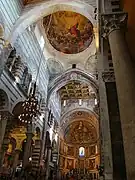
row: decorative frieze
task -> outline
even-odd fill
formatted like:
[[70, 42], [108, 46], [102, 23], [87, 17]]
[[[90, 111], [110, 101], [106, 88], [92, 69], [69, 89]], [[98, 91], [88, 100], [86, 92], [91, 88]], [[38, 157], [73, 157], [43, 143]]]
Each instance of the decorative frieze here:
[[115, 82], [115, 76], [114, 71], [106, 71], [102, 73], [102, 78], [104, 82]]

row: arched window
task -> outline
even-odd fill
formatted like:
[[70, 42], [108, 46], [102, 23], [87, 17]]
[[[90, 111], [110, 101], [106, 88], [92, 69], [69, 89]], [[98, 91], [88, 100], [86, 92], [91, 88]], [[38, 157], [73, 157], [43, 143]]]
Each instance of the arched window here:
[[79, 156], [81, 157], [85, 156], [85, 148], [84, 147], [80, 147], [79, 150]]

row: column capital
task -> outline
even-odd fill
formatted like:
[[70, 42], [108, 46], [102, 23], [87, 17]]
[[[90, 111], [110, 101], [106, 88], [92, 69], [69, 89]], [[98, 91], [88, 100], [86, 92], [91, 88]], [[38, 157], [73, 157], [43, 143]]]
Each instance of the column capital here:
[[108, 36], [111, 32], [115, 30], [119, 30], [121, 29], [125, 31], [126, 29], [127, 22], [128, 16], [128, 14], [123, 12], [119, 13], [105, 14], [103, 14], [101, 16], [101, 23], [102, 31], [101, 29], [102, 37], [107, 38], [105, 37], [109, 37]]
[[115, 76], [113, 71], [104, 71], [102, 74], [102, 78], [104, 82], [115, 82]]

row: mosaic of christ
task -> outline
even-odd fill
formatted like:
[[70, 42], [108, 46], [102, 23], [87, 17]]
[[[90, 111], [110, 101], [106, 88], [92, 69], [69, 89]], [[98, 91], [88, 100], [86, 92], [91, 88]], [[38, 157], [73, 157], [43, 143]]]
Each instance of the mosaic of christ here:
[[83, 51], [87, 48], [88, 48], [91, 43], [93, 39], [93, 26], [92, 24], [87, 18], [80, 14], [74, 12], [68, 11], [59, 11], [57, 12], [47, 16], [43, 19], [43, 22], [45, 30], [47, 37], [48, 38], [51, 45], [57, 50], [64, 53], [69, 54], [75, 54]]

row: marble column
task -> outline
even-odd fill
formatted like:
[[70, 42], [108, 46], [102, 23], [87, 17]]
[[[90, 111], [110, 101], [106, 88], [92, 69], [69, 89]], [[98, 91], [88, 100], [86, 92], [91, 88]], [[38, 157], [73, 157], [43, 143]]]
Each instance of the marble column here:
[[42, 143], [41, 156], [41, 162], [43, 160], [45, 153], [45, 148], [46, 134], [47, 126], [48, 118], [49, 110], [46, 106], [44, 109], [44, 114], [43, 123], [44, 123], [43, 125], [43, 129], [42, 133], [43, 131], [42, 136]]
[[32, 126], [31, 124], [28, 124], [26, 136], [27, 136], [26, 141], [25, 149], [24, 150], [23, 165], [25, 167], [28, 165], [29, 161], [30, 154], [31, 152], [32, 138], [33, 137]]
[[0, 151], [3, 143], [3, 141], [4, 137], [6, 128], [8, 117], [7, 117], [3, 115], [4, 111], [1, 115], [0, 113]]
[[127, 14], [123, 13], [118, 13], [116, 14], [111, 14], [103, 15], [102, 18], [103, 31], [103, 35], [108, 38], [112, 55], [112, 59], [114, 68], [118, 97], [120, 113], [121, 122], [123, 138], [124, 145], [125, 157], [127, 175], [127, 179], [130, 180], [134, 180], [135, 178], [135, 158], [134, 154], [135, 146], [135, 100], [134, 96], [135, 90], [135, 72], [134, 65], [132, 61], [128, 51], [128, 47], [125, 40], [125, 36], [124, 31], [126, 26], [127, 18]]
[[[0, 167], [3, 163], [3, 161], [5, 153], [8, 148], [9, 141], [8, 137], [8, 133], [7, 131], [6, 133], [6, 129], [9, 118], [9, 113], [4, 111], [2, 112], [0, 112]], [[8, 128], [7, 130], [8, 132]]]
[[111, 138], [110, 130], [109, 117], [108, 111], [107, 96], [106, 92], [105, 83], [103, 79], [104, 65], [103, 58], [102, 54], [98, 54], [98, 60], [99, 58], [98, 65], [98, 73], [99, 91], [99, 97], [100, 117], [100, 125], [99, 123], [100, 129], [100, 164], [104, 166], [104, 170], [105, 180], [113, 180], [113, 172], [112, 155]]
[[48, 180], [50, 171], [50, 167], [51, 153], [52, 149], [51, 146], [48, 146], [47, 149], [47, 156], [46, 169], [46, 173], [45, 180]]
[[16, 168], [18, 164], [19, 158], [19, 157], [21, 150], [19, 149], [15, 149], [14, 155], [13, 168], [13, 178], [15, 176]]

